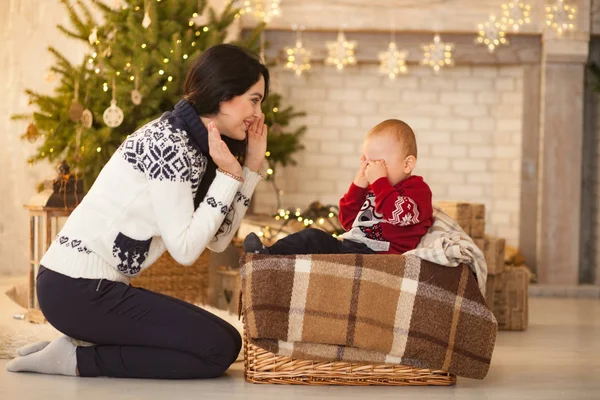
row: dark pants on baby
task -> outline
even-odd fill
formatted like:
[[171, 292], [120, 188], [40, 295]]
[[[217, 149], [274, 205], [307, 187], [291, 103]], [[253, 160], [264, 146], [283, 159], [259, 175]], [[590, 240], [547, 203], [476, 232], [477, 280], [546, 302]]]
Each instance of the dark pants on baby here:
[[268, 248], [269, 254], [278, 255], [301, 254], [373, 254], [375, 252], [362, 243], [349, 240], [339, 240], [327, 233], [319, 229], [309, 228], [287, 236], [279, 240], [274, 244]]
[[96, 344], [91, 347], [76, 347], [77, 365], [80, 376], [87, 377], [99, 376], [133, 378], [179, 379], [219, 377], [236, 359], [241, 347], [241, 336], [234, 327], [209, 312], [183, 301], [143, 289], [133, 287], [123, 283], [103, 280], [72, 278], [41, 267], [38, 275], [37, 290], [40, 308], [51, 325], [67, 336]]

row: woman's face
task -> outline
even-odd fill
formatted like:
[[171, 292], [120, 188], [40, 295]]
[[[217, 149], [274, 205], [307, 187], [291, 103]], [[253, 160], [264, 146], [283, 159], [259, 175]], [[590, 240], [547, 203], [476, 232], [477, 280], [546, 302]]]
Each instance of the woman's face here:
[[215, 123], [220, 133], [223, 135], [236, 140], [245, 140], [247, 131], [253, 121], [261, 115], [261, 104], [264, 97], [265, 87], [265, 83], [264, 78], [261, 74], [259, 79], [247, 92], [228, 101], [221, 103], [219, 113], [212, 119]]

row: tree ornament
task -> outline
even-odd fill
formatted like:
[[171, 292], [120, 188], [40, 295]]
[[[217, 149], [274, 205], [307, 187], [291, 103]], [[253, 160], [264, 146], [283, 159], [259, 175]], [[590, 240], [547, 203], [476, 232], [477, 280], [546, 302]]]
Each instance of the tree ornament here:
[[115, 95], [115, 81], [113, 77], [113, 85], [111, 105], [105, 111], [103, 115], [103, 119], [105, 123], [108, 127], [115, 128], [121, 125], [124, 119], [124, 114], [122, 110], [118, 107]]

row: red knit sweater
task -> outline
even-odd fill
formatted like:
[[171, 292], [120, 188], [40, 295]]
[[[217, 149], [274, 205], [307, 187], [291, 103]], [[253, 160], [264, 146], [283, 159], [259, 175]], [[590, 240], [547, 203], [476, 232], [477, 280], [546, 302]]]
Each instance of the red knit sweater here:
[[340, 201], [339, 219], [342, 225], [348, 232], [343, 234], [341, 238], [362, 242], [375, 251], [385, 253], [400, 254], [415, 248], [433, 223], [432, 192], [421, 176], [410, 176], [393, 187], [386, 177], [382, 177], [366, 188], [361, 188], [352, 183], [348, 191]]

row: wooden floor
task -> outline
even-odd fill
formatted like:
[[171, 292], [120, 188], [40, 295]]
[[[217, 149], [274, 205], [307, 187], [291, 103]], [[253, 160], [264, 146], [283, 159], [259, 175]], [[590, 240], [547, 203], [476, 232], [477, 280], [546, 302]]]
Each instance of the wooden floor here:
[[[44, 399], [84, 400], [159, 399], [283, 399], [394, 399], [468, 399], [485, 400], [563, 399], [568, 400], [587, 399], [600, 399], [600, 300], [533, 298], [530, 302], [531, 328], [525, 332], [500, 332], [489, 375], [485, 380], [479, 381], [459, 378], [457, 386], [449, 388], [397, 387], [312, 387], [257, 385], [245, 383], [241, 363], [235, 364], [223, 378], [206, 381], [170, 381], [134, 380], [99, 378], [89, 379], [10, 373], [5, 370], [6, 360], [0, 360], [0, 399], [13, 400]], [[8, 302], [0, 302], [0, 316], [4, 318], [19, 309], [7, 306]]]

